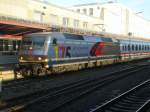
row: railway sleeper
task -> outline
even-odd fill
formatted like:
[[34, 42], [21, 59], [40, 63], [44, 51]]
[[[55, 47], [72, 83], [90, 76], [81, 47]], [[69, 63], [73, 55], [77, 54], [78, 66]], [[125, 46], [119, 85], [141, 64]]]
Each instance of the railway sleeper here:
[[[133, 109], [124, 109], [113, 107], [109, 108], [111, 109], [106, 109], [105, 112], [107, 112], [107, 110], [111, 112], [133, 112]], [[135, 110], [135, 109], [134, 108], [134, 110]]]
[[114, 107], [122, 109], [130, 110], [134, 110], [140, 106], [138, 105], [134, 105], [135, 103], [130, 104], [130, 106], [122, 105], [121, 105], [117, 103], [118, 104], [114, 104], [113, 108]]
[[[122, 101], [118, 102], [119, 105], [130, 106], [131, 106], [131, 104], [126, 102], [120, 102]], [[135, 107], [136, 105], [139, 106], [139, 103], [134, 103]]]

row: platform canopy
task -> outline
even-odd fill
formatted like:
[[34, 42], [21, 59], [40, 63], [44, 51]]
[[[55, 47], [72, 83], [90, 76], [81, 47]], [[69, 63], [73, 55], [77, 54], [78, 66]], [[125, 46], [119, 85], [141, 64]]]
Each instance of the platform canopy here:
[[18, 19], [10, 17], [0, 16], [0, 35], [7, 35], [18, 36], [22, 36], [29, 33], [40, 32], [47, 29], [48, 25], [47, 24], [43, 24], [38, 22], [29, 21], [21, 19]]

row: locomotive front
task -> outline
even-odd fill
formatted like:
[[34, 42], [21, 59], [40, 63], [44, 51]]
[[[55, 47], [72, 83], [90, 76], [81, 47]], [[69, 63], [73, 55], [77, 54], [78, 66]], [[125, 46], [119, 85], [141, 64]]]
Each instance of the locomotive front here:
[[21, 46], [19, 52], [19, 66], [18, 64], [15, 68], [18, 73], [18, 71], [22, 74], [20, 75], [26, 76], [24, 75], [30, 76], [28, 75], [43, 73], [45, 71], [44, 68], [48, 67], [48, 48], [49, 40], [48, 35], [44, 34], [36, 34], [38, 33], [34, 34], [26, 35], [23, 39], [21, 43]]

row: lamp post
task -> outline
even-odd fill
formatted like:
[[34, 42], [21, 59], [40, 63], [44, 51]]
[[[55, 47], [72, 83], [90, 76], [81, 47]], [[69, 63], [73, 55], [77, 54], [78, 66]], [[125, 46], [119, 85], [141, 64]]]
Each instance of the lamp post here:
[[139, 11], [139, 12], [134, 13], [137, 15], [143, 13], [143, 11]]
[[130, 32], [128, 33], [129, 39], [129, 59], [131, 59], [131, 40], [132, 32]]

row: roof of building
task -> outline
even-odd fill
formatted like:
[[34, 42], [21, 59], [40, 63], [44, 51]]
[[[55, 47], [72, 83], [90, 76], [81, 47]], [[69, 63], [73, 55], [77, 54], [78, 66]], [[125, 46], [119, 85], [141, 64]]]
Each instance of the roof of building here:
[[108, 4], [117, 3], [115, 2], [104, 2], [100, 3], [98, 2], [96, 3], [91, 3], [81, 4], [73, 5], [73, 7], [83, 6], [94, 5], [101, 5]]

